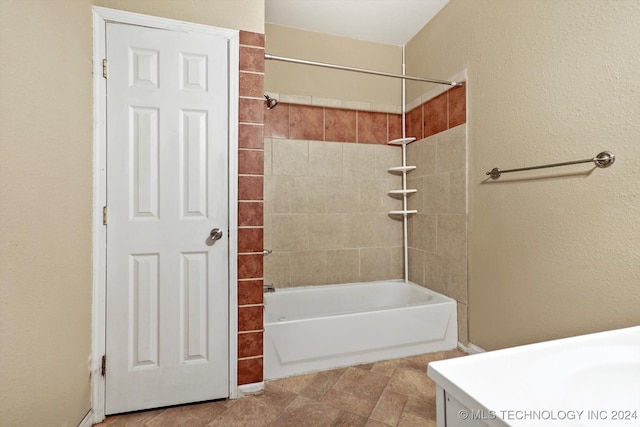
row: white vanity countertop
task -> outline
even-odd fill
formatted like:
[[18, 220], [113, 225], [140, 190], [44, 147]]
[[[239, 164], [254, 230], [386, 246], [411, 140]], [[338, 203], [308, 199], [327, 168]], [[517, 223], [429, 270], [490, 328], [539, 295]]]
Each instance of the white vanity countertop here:
[[472, 414], [464, 414], [482, 420], [490, 426], [548, 426], [552, 427], [589, 426], [635, 427], [640, 426], [640, 326], [632, 327], [521, 346], [429, 363], [428, 374], [439, 386], [469, 409]]

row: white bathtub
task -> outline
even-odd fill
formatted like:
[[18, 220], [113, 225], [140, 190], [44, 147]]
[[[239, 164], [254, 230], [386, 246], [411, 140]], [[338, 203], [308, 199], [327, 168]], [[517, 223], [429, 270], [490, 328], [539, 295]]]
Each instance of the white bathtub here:
[[508, 426], [589, 427], [634, 427], [640, 425], [640, 326], [567, 338], [483, 353], [454, 359], [429, 363], [428, 374], [436, 383], [437, 426], [502, 427]]
[[457, 326], [456, 301], [414, 284], [400, 281], [362, 283], [288, 288], [265, 294], [264, 371], [265, 379], [272, 379], [316, 371], [457, 348]]

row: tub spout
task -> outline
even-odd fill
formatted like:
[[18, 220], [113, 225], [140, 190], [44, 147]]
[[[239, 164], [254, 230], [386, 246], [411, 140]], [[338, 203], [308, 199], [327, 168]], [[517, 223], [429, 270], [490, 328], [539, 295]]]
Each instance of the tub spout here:
[[273, 284], [268, 284], [263, 286], [263, 292], [267, 292], [271, 293], [276, 291], [276, 290]]

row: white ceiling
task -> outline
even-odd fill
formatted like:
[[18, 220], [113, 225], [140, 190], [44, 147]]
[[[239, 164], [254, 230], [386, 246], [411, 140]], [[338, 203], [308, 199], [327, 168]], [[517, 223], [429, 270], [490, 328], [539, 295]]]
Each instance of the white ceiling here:
[[416, 34], [447, 4], [449, 0], [265, 0], [266, 22], [281, 25], [336, 35], [356, 39], [394, 45], [404, 45]]

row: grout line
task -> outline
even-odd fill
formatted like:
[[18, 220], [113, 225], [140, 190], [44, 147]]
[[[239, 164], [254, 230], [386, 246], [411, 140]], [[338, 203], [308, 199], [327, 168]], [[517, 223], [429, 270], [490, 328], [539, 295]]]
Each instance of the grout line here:
[[264, 148], [247, 148], [239, 147], [238, 151], [253, 151], [264, 152]]
[[326, 108], [324, 107], [322, 107], [322, 141], [325, 142], [326, 142]]
[[242, 73], [244, 73], [260, 75], [264, 76], [264, 74], [266, 73], [257, 71], [249, 70], [238, 70]]
[[262, 359], [263, 357], [263, 355], [260, 355], [256, 356], [250, 356], [239, 358], [237, 359], [240, 360], [247, 360], [258, 359]]
[[263, 333], [264, 331], [264, 327], [263, 329], [253, 330], [242, 331], [238, 331], [238, 335], [253, 333]]
[[287, 138], [285, 139], [291, 139], [291, 104], [289, 103], [285, 103], [287, 110]]
[[260, 46], [244, 44], [239, 44], [239, 46], [245, 47], [258, 49], [265, 50], [265, 48], [264, 46]]

